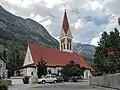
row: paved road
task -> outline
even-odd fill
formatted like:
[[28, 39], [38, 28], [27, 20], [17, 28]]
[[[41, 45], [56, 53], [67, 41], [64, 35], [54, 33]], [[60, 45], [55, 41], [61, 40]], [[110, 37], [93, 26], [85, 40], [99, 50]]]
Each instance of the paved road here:
[[80, 82], [78, 83], [69, 83], [55, 84], [35, 84], [21, 85], [23, 84], [19, 85], [16, 85], [9, 87], [9, 90], [100, 90], [102, 89], [94, 88], [90, 87], [87, 82]]

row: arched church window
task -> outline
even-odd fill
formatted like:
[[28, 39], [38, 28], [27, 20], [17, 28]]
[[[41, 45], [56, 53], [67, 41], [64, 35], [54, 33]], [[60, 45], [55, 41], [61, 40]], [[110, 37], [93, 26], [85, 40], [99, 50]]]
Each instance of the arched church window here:
[[70, 45], [70, 51], [71, 49], [71, 43]]
[[61, 45], [61, 50], [63, 50], [63, 45]]
[[67, 49], [69, 49], [69, 44], [67, 44]]
[[65, 48], [65, 43], [64, 45], [64, 50]]

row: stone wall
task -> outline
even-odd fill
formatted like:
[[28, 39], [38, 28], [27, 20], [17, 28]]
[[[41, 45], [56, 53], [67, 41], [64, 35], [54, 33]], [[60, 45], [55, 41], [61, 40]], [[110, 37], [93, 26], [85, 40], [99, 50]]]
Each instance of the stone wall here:
[[23, 84], [23, 80], [21, 80], [25, 77], [15, 76], [17, 77], [11, 77], [10, 80], [12, 81], [12, 85], [17, 84]]
[[102, 76], [96, 77], [92, 77], [90, 80], [90, 85], [95, 86], [103, 87], [106, 88], [110, 88], [120, 90], [120, 73], [116, 73], [118, 74], [113, 74]]

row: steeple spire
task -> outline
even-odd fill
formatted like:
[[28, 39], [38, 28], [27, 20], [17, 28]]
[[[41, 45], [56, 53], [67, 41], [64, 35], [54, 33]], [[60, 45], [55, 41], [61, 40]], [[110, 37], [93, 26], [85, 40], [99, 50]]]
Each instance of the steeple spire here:
[[68, 18], [67, 19], [66, 7], [65, 10], [63, 19], [63, 23], [60, 35], [60, 50], [72, 53], [73, 53], [72, 49], [73, 51], [72, 38], [73, 38], [72, 35], [71, 31], [69, 27]]
[[66, 34], [69, 28], [68, 17], [67, 19], [66, 7], [65, 9], [63, 21], [63, 23], [62, 27], [65, 33]]
[[119, 27], [120, 25], [120, 18], [119, 16], [118, 21]]

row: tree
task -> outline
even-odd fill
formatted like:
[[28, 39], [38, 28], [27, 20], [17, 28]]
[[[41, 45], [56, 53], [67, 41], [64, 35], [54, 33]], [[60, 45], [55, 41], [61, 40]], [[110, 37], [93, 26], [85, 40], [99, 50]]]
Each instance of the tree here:
[[[17, 42], [14, 40], [10, 40], [12, 41], [6, 41], [6, 44], [5, 45], [6, 49], [4, 49], [3, 54], [4, 57], [6, 57], [8, 63], [7, 64], [8, 73], [8, 77], [10, 77], [14, 75], [14, 71], [18, 69], [23, 65], [23, 61], [25, 56], [25, 44], [22, 43], [18, 41]], [[19, 74], [19, 72], [16, 73]]]
[[68, 79], [70, 77], [74, 76], [78, 76], [83, 75], [83, 73], [82, 69], [79, 64], [77, 64], [72, 60], [70, 61], [69, 62], [69, 63], [65, 65], [61, 71], [63, 77]]
[[25, 55], [25, 45], [19, 42], [17, 42], [13, 40], [12, 41], [8, 41], [7, 44], [7, 53], [6, 51], [7, 55], [7, 59], [11, 62], [15, 64], [17, 66], [14, 68], [18, 68], [22, 66]]
[[98, 46], [96, 47], [96, 51], [94, 57], [94, 67], [97, 73], [98, 72], [102, 74], [100, 75], [104, 74], [111, 73], [116, 73], [118, 69], [119, 71], [120, 69], [120, 57], [119, 59], [120, 55], [120, 38], [118, 30], [115, 28], [113, 32], [112, 30], [109, 34], [107, 32], [103, 32], [102, 36], [99, 42], [98, 41]]
[[42, 56], [38, 62], [37, 67], [38, 73], [37, 71], [38, 78], [42, 78], [41, 77], [43, 74], [45, 76], [47, 73], [47, 63], [43, 58]]

